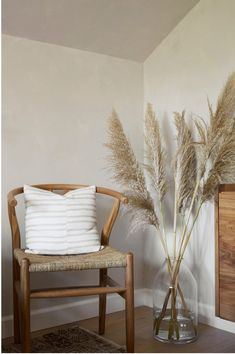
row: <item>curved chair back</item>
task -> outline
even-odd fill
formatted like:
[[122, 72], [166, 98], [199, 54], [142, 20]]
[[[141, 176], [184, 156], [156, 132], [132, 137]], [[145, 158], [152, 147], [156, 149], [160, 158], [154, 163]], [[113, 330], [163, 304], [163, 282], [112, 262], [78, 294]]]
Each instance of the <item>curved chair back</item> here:
[[[114, 198], [114, 202], [110, 212], [106, 221], [103, 227], [101, 235], [101, 245], [108, 245], [111, 232], [119, 211], [120, 202], [127, 203], [129, 199], [122, 194], [114, 190], [102, 187], [96, 187], [96, 193], [110, 196]], [[15, 208], [17, 204], [16, 196], [23, 193], [23, 187], [19, 187], [10, 191], [7, 196], [8, 202], [8, 211], [10, 224], [11, 228], [12, 238], [12, 245], [13, 249], [21, 247], [21, 242], [20, 231]], [[32, 187], [38, 188], [50, 191], [64, 192], [65, 193], [71, 190], [87, 187], [89, 185], [67, 184], [40, 184], [38, 185], [32, 185]]]

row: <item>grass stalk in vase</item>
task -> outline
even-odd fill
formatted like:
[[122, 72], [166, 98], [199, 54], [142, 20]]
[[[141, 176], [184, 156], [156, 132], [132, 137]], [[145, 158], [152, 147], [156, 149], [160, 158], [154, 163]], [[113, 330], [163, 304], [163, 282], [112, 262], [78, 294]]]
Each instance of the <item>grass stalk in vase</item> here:
[[[137, 160], [131, 145], [124, 132], [120, 119], [114, 110], [111, 116], [108, 129], [109, 139], [106, 146], [109, 150], [108, 166], [112, 173], [114, 181], [124, 187], [123, 192], [127, 195], [129, 202], [124, 211], [130, 214], [130, 233], [150, 225], [156, 228], [163, 250], [166, 259], [169, 278], [169, 287], [166, 291], [161, 310], [154, 322], [154, 332], [158, 333], [166, 314], [170, 314], [168, 333], [168, 340], [180, 340], [180, 332], [177, 302], [178, 296], [182, 304], [184, 313], [190, 319], [190, 313], [184, 293], [180, 283], [181, 264], [184, 257], [200, 212], [204, 203], [213, 199], [219, 183], [235, 183], [235, 72], [228, 79], [218, 99], [215, 112], [208, 100], [209, 115], [208, 123], [198, 117], [192, 120], [193, 126], [189, 127], [185, 118], [185, 112], [180, 113], [174, 112], [174, 122], [176, 129], [176, 152], [172, 159], [174, 183], [174, 209], [172, 233], [166, 233], [165, 222], [170, 220], [170, 215], [165, 215], [165, 205], [170, 183], [167, 178], [166, 151], [159, 123], [151, 105], [148, 104], [145, 117], [145, 164], [140, 164]], [[181, 221], [181, 231], [178, 228]], [[172, 250], [169, 245], [173, 245]]]
[[176, 182], [174, 178], [175, 184], [175, 189], [174, 200], [175, 198], [174, 205], [174, 221], [173, 232], [174, 238], [173, 253], [173, 257], [175, 260], [176, 256], [176, 235], [177, 229], [176, 231], [177, 219], [177, 195]]

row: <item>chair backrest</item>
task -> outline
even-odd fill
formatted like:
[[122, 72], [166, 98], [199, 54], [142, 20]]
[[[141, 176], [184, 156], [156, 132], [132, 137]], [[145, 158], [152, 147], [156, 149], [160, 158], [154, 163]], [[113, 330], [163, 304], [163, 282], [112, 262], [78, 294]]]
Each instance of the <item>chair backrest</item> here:
[[[118, 214], [120, 205], [120, 202], [128, 203], [128, 199], [122, 194], [116, 191], [107, 188], [101, 187], [96, 187], [96, 193], [110, 196], [114, 198], [114, 202], [109, 215], [103, 227], [101, 235], [101, 245], [107, 245], [109, 241], [109, 237]], [[8, 212], [11, 229], [12, 235], [12, 245], [13, 249], [21, 247], [21, 242], [20, 231], [15, 208], [17, 204], [16, 196], [23, 193], [23, 187], [19, 187], [10, 191], [7, 196], [8, 202]], [[65, 193], [71, 190], [87, 187], [89, 185], [65, 184], [40, 184], [38, 185], [32, 185], [32, 187], [43, 189], [50, 191], [64, 192]]]

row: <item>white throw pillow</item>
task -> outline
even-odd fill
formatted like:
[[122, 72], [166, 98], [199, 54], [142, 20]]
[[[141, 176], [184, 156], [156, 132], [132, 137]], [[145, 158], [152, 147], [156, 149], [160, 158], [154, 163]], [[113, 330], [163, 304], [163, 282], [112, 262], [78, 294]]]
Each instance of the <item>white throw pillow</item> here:
[[26, 252], [49, 255], [64, 255], [85, 253], [99, 251], [101, 248], [99, 235], [97, 230], [96, 213], [96, 186], [91, 186], [70, 191], [63, 195], [25, 185], [24, 188], [24, 195], [26, 206], [25, 226], [26, 232]]

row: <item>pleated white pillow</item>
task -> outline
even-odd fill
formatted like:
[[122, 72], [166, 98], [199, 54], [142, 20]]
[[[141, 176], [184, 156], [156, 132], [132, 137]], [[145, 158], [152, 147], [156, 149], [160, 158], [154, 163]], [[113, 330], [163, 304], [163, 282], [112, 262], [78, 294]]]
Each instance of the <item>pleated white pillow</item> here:
[[63, 195], [25, 185], [24, 188], [24, 195], [26, 207], [25, 225], [26, 233], [26, 252], [49, 255], [64, 255], [85, 253], [99, 251], [101, 248], [99, 235], [97, 230], [96, 211], [96, 186], [91, 186], [70, 191]]

